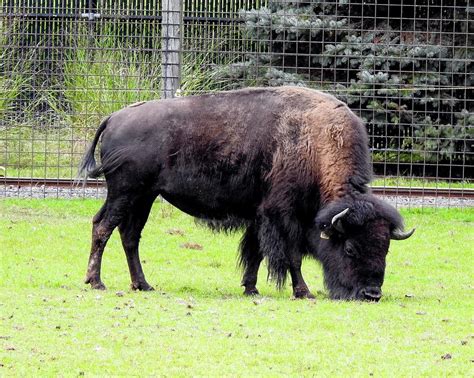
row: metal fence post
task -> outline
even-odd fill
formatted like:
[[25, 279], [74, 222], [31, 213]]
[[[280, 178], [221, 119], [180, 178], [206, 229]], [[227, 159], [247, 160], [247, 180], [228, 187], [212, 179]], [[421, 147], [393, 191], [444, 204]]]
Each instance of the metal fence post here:
[[181, 62], [181, 41], [182, 19], [183, 21], [181, 4], [181, 0], [161, 0], [162, 8], [162, 98], [170, 98], [174, 97], [180, 84]]

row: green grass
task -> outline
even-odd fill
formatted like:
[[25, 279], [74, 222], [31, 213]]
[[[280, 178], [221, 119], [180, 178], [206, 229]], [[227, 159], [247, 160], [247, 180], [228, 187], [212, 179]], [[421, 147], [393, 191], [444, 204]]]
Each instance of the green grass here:
[[81, 129], [74, 127], [44, 128], [37, 128], [26, 125], [14, 127], [0, 127], [0, 132], [3, 137], [0, 141], [0, 166], [5, 166], [5, 172], [0, 172], [7, 177], [58, 178], [74, 178], [77, 173], [77, 168], [84, 152], [94, 134], [96, 129]]
[[146, 55], [130, 46], [117, 45], [111, 36], [95, 39], [96, 49], [92, 53], [87, 39], [77, 41], [77, 48], [71, 51], [65, 62], [64, 69], [64, 94], [72, 109], [70, 114], [65, 115], [74, 126], [91, 127], [98, 125], [103, 117], [126, 106], [139, 101], [159, 99], [160, 95], [161, 68], [160, 55], [155, 53]]
[[474, 189], [474, 181], [470, 180], [459, 180], [461, 179], [445, 180], [441, 179], [435, 180], [429, 180], [420, 178], [410, 177], [386, 177], [382, 178], [377, 178], [370, 184], [373, 186], [400, 187], [409, 187], [432, 188], [443, 188], [470, 189]]
[[[31, 376], [76, 375], [223, 375], [240, 376], [257, 375], [394, 376], [470, 375], [473, 367], [472, 288], [473, 227], [474, 209], [402, 210], [408, 227], [417, 226], [416, 234], [406, 242], [393, 242], [388, 258], [383, 300], [378, 304], [330, 301], [324, 293], [321, 270], [313, 260], [304, 261], [304, 273], [308, 284], [317, 297], [315, 301], [291, 301], [289, 287], [280, 292], [266, 281], [266, 268], [261, 271], [259, 285], [262, 297], [254, 299], [241, 297], [240, 273], [236, 267], [236, 249], [240, 235], [214, 234], [195, 225], [192, 219], [168, 205], [156, 204], [144, 232], [141, 257], [148, 280], [158, 290], [146, 293], [129, 291], [128, 269], [118, 236], [114, 233], [104, 254], [103, 279], [108, 288], [105, 292], [92, 291], [82, 284], [88, 256], [91, 217], [102, 204], [95, 200], [2, 200], [0, 204], [1, 284], [0, 299], [0, 375]], [[200, 243], [204, 250], [192, 250], [179, 247], [185, 242]], [[167, 234], [172, 227], [184, 231], [184, 236]]]

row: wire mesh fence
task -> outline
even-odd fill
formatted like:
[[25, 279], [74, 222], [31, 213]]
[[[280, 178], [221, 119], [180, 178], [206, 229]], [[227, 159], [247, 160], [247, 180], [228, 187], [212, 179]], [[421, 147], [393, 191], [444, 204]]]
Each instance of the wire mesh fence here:
[[[455, 197], [473, 190], [474, 152], [473, 74], [474, 38], [472, 18], [474, 10], [466, 0], [385, 0], [381, 1], [341, 0], [300, 1], [234, 0], [177, 1], [173, 0], [0, 0], [0, 175], [23, 183], [37, 179], [73, 179], [82, 155], [103, 116], [134, 102], [175, 95], [184, 96], [251, 86], [301, 85], [330, 92], [346, 103], [367, 122], [377, 186], [392, 187], [424, 188], [421, 204], [439, 203], [429, 196]], [[3, 195], [24, 195], [24, 190], [4, 179]], [[452, 198], [447, 204], [459, 204]], [[46, 193], [48, 188], [35, 189]]]

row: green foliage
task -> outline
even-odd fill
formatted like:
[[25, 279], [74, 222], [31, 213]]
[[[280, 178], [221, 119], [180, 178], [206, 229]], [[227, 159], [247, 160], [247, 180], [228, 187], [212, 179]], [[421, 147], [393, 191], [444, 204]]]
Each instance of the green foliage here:
[[[11, 118], [21, 94], [30, 88], [32, 80], [31, 75], [30, 59], [23, 62], [19, 60], [11, 61], [11, 52], [6, 48], [0, 48], [0, 119], [7, 121]], [[8, 45], [9, 41], [7, 36], [13, 32], [12, 28], [8, 24], [5, 20], [0, 19], [0, 46], [4, 46]]]
[[429, 116], [425, 118], [425, 122], [415, 126], [413, 134], [413, 138], [407, 138], [404, 140], [405, 146], [416, 151], [423, 157], [424, 161], [433, 162], [451, 160], [461, 162], [465, 159], [470, 159], [463, 152], [467, 151], [468, 146], [472, 146], [474, 139], [474, 114], [463, 111], [460, 113], [456, 114], [457, 122], [453, 125], [441, 125], [439, 119], [435, 122]]
[[73, 124], [81, 123], [84, 127], [92, 127], [98, 124], [101, 118], [132, 103], [145, 100], [158, 99], [160, 95], [160, 79], [161, 75], [160, 54], [156, 52], [146, 54], [135, 48], [118, 43], [115, 38], [111, 36], [95, 39], [93, 49], [87, 39], [77, 40], [74, 48], [70, 50], [64, 63], [64, 96], [70, 109]]
[[[465, 43], [468, 19], [466, 9], [462, 7], [446, 9], [440, 14], [442, 8], [431, 8], [429, 17], [426, 13], [429, 6], [423, 3], [417, 4], [407, 1], [404, 7], [350, 4], [346, 1], [333, 2], [319, 1], [309, 3], [285, 2], [273, 2], [267, 7], [241, 12], [241, 17], [245, 19], [244, 34], [255, 43], [255, 52], [246, 61], [220, 68], [220, 74], [240, 81], [234, 86], [261, 85], [305, 85], [330, 91], [357, 111], [367, 123], [373, 149], [391, 151], [410, 161], [431, 162], [453, 162], [471, 164], [474, 159], [472, 109], [467, 108], [469, 103], [464, 88], [474, 85], [474, 76], [465, 74], [472, 70], [473, 51]], [[455, 33], [439, 33], [440, 30], [451, 30]]]
[[21, 72], [19, 68], [20, 64], [17, 64], [9, 75], [5, 75], [5, 69], [4, 65], [7, 60], [5, 50], [0, 52], [0, 117], [4, 118], [8, 118], [8, 113], [14, 109], [15, 103], [21, 93], [28, 85], [28, 77]]
[[218, 40], [214, 40], [212, 35], [215, 30], [196, 30], [190, 30], [188, 38], [197, 38], [198, 35], [201, 41], [212, 40], [212, 43], [205, 46], [189, 46], [183, 53], [179, 94], [184, 96], [220, 90], [232, 89], [232, 84], [228, 77], [224, 77], [214, 68], [217, 62], [222, 65], [229, 66], [236, 60], [236, 54], [223, 54], [230, 47], [225, 45], [225, 39]]
[[[234, 25], [212, 24], [185, 24], [181, 93], [185, 95], [209, 91], [259, 85], [306, 85], [332, 92], [358, 112], [367, 121], [375, 161], [449, 163], [470, 166], [474, 158], [473, 123], [470, 94], [462, 87], [473, 87], [473, 50], [466, 39], [469, 35], [467, 14], [462, 2], [452, 7], [439, 7], [427, 0], [392, 1], [390, 6], [372, 2], [326, 1], [264, 1], [246, 2], [242, 0], [228, 7], [229, 14], [234, 14], [237, 8], [255, 4], [257, 9], [239, 12], [245, 23], [241, 31]], [[20, 158], [10, 151], [31, 151], [35, 141], [5, 138], [0, 143], [8, 149], [6, 163], [10, 167], [17, 164], [20, 170], [31, 158], [32, 171], [50, 156], [62, 153], [65, 139], [72, 138], [85, 140], [103, 116], [130, 103], [159, 97], [160, 77], [160, 23], [154, 20], [118, 22], [104, 18], [94, 23], [23, 17], [5, 17], [0, 20], [0, 127], [12, 130], [11, 135], [22, 137], [14, 128], [33, 127], [31, 135], [46, 135], [42, 158], [35, 153]], [[218, 17], [221, 10], [219, 2], [197, 2], [185, 1], [185, 11], [188, 16], [207, 14]], [[112, 2], [101, 4], [104, 13], [134, 15], [134, 9]], [[159, 15], [159, 3], [142, 2], [136, 4], [137, 15]], [[61, 9], [60, 3], [41, 0], [35, 3], [38, 12], [54, 12]], [[17, 1], [4, 7], [13, 14], [22, 11]], [[79, 10], [87, 11], [88, 1], [82, 0], [77, 3]], [[55, 129], [52, 133], [61, 142], [51, 142], [47, 129]]]

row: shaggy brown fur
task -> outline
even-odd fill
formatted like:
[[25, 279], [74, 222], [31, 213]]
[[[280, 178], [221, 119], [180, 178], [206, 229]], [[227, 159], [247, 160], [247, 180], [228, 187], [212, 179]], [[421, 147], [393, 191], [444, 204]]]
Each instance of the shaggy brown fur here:
[[[104, 173], [108, 187], [107, 201], [94, 219], [92, 247], [87, 279], [94, 287], [104, 287], [100, 278], [101, 257], [107, 240], [114, 228], [119, 227], [130, 270], [133, 288], [146, 290], [151, 288], [145, 280], [138, 256], [139, 238], [154, 199], [159, 195], [174, 205], [217, 230], [231, 230], [242, 227], [247, 228], [241, 244], [241, 263], [245, 270], [243, 282], [247, 294], [259, 293], [255, 287], [259, 265], [263, 258], [268, 259], [269, 275], [281, 286], [290, 272], [295, 297], [312, 297], [301, 274], [302, 256], [309, 253], [319, 258], [314, 249], [329, 250], [339, 254], [343, 245], [337, 241], [343, 237], [329, 228], [327, 232], [335, 237], [329, 246], [319, 241], [319, 231], [313, 221], [321, 210], [332, 214], [343, 205], [367, 215], [361, 210], [375, 207], [367, 188], [371, 175], [367, 135], [363, 124], [346, 105], [329, 95], [314, 90], [296, 87], [258, 88], [135, 104], [111, 115], [100, 126], [80, 168], [82, 177], [95, 177]], [[374, 261], [385, 260], [386, 235], [401, 223], [393, 217], [384, 217], [385, 211], [379, 206], [379, 219], [389, 219], [377, 224], [378, 235], [371, 239], [380, 256], [363, 264], [370, 266]], [[102, 134], [101, 165], [97, 168], [93, 153]], [[353, 286], [368, 285], [367, 279], [354, 274], [347, 275], [353, 278]], [[363, 291], [352, 289], [351, 295], [358, 296]], [[356, 265], [349, 265], [358, 271], [367, 271]], [[324, 269], [334, 275], [337, 269]], [[328, 277], [327, 282], [342, 282]], [[327, 259], [320, 258], [325, 267]]]

